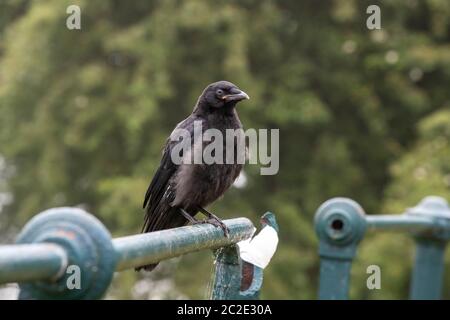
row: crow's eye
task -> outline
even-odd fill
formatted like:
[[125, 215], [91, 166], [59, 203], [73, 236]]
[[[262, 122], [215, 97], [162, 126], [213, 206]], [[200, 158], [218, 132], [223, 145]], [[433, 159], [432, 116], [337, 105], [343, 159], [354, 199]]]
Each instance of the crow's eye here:
[[222, 89], [218, 89], [216, 92], [216, 95], [219, 96], [223, 95], [223, 90]]

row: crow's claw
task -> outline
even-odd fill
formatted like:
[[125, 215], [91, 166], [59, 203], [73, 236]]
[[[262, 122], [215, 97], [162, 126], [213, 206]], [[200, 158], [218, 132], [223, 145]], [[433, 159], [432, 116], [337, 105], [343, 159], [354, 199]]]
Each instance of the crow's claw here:
[[204, 220], [203, 219], [204, 223], [208, 223], [213, 225], [217, 227], [219, 227], [223, 230], [225, 237], [229, 238], [229, 230], [223, 222], [215, 215], [202, 207], [199, 206], [198, 209], [201, 212], [208, 217], [206, 218], [208, 219]]
[[223, 222], [217, 219], [213, 218], [209, 218], [209, 219], [202, 220], [198, 220], [191, 222], [192, 225], [205, 224], [210, 224], [214, 226], [222, 229], [224, 233], [224, 236], [228, 238], [229, 236], [229, 230]]
[[229, 230], [225, 224], [221, 221], [215, 218], [211, 218], [203, 221], [206, 223], [208, 223], [215, 226], [215, 227], [219, 227], [223, 230], [224, 234], [224, 236], [228, 238], [229, 236]]

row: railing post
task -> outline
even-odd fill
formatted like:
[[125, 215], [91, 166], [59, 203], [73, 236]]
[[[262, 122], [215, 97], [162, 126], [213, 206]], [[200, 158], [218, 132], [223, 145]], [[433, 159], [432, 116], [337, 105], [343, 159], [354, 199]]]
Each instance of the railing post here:
[[358, 244], [363, 237], [366, 229], [366, 221], [364, 211], [359, 204], [350, 199], [344, 198], [333, 198], [322, 204], [317, 211], [315, 217], [315, 227], [319, 240], [320, 269], [319, 290], [318, 295], [319, 299], [348, 299], [351, 266]]
[[267, 212], [261, 217], [262, 231], [251, 240], [241, 242], [236, 245], [220, 248], [214, 251], [215, 261], [214, 281], [211, 290], [210, 298], [214, 300], [258, 300], [263, 281], [263, 270], [267, 265], [275, 252], [278, 241], [277, 235], [279, 228], [273, 213]]
[[447, 242], [450, 237], [450, 232], [443, 227], [448, 224], [450, 220], [450, 209], [446, 200], [440, 197], [430, 196], [422, 200], [416, 207], [410, 209], [405, 213], [409, 215], [426, 216], [436, 220], [437, 225], [443, 226], [434, 231], [423, 232], [416, 234], [416, 249], [414, 269], [412, 275], [410, 291], [410, 299], [422, 299], [435, 300], [441, 298], [443, 276], [444, 270], [444, 254]]
[[250, 263], [243, 261], [239, 259], [238, 250], [237, 245], [218, 249], [214, 253], [216, 257], [215, 262], [214, 282], [213, 285], [210, 298], [213, 300], [258, 300], [263, 281], [263, 269]]
[[238, 255], [237, 248], [235, 245], [218, 249], [214, 251], [215, 258], [215, 266], [214, 281], [212, 291], [211, 299], [216, 300], [235, 299], [239, 299], [239, 294], [241, 279], [241, 266]]

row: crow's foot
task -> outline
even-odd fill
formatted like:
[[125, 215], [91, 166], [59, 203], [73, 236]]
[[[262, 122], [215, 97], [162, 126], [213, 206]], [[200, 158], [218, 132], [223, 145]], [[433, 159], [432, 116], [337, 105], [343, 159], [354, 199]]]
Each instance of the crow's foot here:
[[221, 221], [222, 220], [212, 213], [201, 207], [198, 207], [198, 210], [208, 217], [208, 219], [201, 221], [204, 223], [208, 223], [215, 226], [215, 227], [219, 227], [223, 230], [224, 234], [224, 236], [228, 238], [229, 236], [229, 230], [225, 224]]

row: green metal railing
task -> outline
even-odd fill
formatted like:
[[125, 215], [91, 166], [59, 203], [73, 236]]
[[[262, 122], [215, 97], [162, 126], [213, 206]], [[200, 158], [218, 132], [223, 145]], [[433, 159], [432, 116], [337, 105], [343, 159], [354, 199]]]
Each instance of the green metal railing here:
[[444, 253], [446, 245], [450, 238], [450, 209], [446, 200], [440, 197], [430, 196], [422, 200], [417, 206], [407, 209], [403, 214], [391, 215], [375, 215], [367, 216], [361, 206], [353, 200], [345, 198], [335, 198], [324, 202], [316, 212], [315, 223], [316, 232], [319, 239], [320, 271], [319, 290], [318, 295], [320, 299], [348, 299], [351, 265], [357, 252], [358, 244], [363, 238], [367, 230], [391, 230], [408, 232], [416, 239], [416, 253], [410, 288], [410, 299], [439, 299], [441, 296], [444, 266]]
[[[215, 279], [210, 296], [214, 299], [256, 299], [262, 284], [262, 270], [256, 266], [251, 265], [250, 279], [242, 272], [244, 266], [248, 268], [249, 264], [240, 260], [235, 244], [251, 237], [254, 231], [254, 225], [246, 217], [223, 221], [229, 230], [229, 236], [225, 237], [221, 229], [208, 224], [202, 224], [112, 239], [108, 231], [98, 219], [80, 209], [72, 208], [55, 208], [43, 212], [30, 220], [19, 235], [15, 245], [0, 245], [0, 283], [19, 282], [20, 290], [19, 299], [97, 299], [103, 296], [110, 284], [115, 271], [120, 271], [160, 261], [192, 252], [207, 249], [216, 250]], [[79, 276], [79, 286], [75, 287], [68, 285], [77, 272]], [[251, 284], [243, 290], [241, 285], [242, 281]]]

